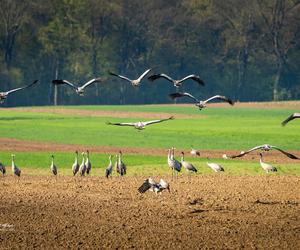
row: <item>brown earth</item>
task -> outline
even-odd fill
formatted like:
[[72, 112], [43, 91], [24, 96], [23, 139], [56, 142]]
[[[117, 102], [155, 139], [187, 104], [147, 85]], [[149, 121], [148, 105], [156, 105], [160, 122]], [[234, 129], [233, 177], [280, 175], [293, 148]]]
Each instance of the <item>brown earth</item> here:
[[115, 176], [111, 181], [100, 177], [83, 178], [61, 177], [55, 178], [32, 176], [23, 176], [18, 180], [10, 175], [0, 179], [0, 249], [162, 249], [300, 249], [300, 178], [295, 176], [247, 176], [239, 177], [219, 175], [193, 177], [190, 184], [185, 176], [174, 182], [170, 182], [171, 192], [165, 192], [159, 195], [149, 192], [142, 195], [138, 194], [137, 189], [145, 177], [127, 177], [120, 179]]
[[[295, 110], [299, 109], [300, 111], [300, 101], [283, 101], [279, 102], [236, 102], [234, 106], [235, 107], [241, 108], [245, 108], [272, 109], [290, 109]], [[227, 108], [231, 108], [229, 107], [231, 106], [226, 103], [210, 103], [209, 106], [211, 108], [218, 107]], [[191, 104], [173, 104], [171, 105], [184, 106], [191, 106]], [[160, 104], [156, 106], [168, 106], [171, 104]]]
[[[0, 138], [0, 151], [17, 152], [75, 152], [76, 150], [83, 151], [88, 150], [93, 153], [114, 154], [121, 150], [126, 154], [134, 154], [154, 156], [167, 156], [167, 149], [161, 148], [142, 148], [138, 147], [136, 148], [122, 147], [122, 148], [107, 146], [93, 146], [65, 144], [52, 143], [46, 142], [30, 141], [7, 138]], [[293, 160], [288, 158], [282, 154], [275, 150], [265, 153], [265, 159], [274, 163], [299, 163], [300, 160]], [[239, 151], [235, 150], [201, 150], [201, 157], [222, 158], [222, 154], [233, 155], [240, 153]], [[253, 152], [241, 158], [238, 158], [238, 160], [257, 161], [258, 157], [258, 153]], [[300, 151], [288, 151], [299, 157], [300, 157]], [[190, 153], [187, 150], [186, 153]], [[177, 150], [179, 153], [180, 149]]]
[[176, 119], [183, 119], [198, 118], [205, 117], [205, 115], [201, 114], [194, 115], [188, 114], [159, 113], [149, 112], [139, 112], [117, 111], [95, 110], [72, 109], [61, 108], [57, 107], [49, 108], [38, 107], [40, 108], [9, 108], [9, 110], [24, 112], [48, 113], [67, 115], [76, 116], [99, 117], [109, 117], [126, 118], [130, 118], [153, 119], [164, 119], [169, 117], [172, 115], [176, 115]]

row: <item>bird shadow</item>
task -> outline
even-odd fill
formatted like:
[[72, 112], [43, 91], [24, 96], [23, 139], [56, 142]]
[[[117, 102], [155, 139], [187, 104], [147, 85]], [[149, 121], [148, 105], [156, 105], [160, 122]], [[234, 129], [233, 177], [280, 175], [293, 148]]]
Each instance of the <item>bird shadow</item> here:
[[199, 209], [195, 209], [191, 211], [190, 210], [189, 214], [195, 214], [202, 213], [207, 211], [209, 210]]
[[262, 201], [258, 199], [259, 200], [257, 200], [252, 203], [256, 204], [269, 205], [283, 204], [296, 205], [300, 204], [298, 202], [290, 201], [285, 201], [287, 202], [281, 201]]
[[188, 205], [202, 205], [204, 201], [202, 198], [196, 198], [188, 202]]

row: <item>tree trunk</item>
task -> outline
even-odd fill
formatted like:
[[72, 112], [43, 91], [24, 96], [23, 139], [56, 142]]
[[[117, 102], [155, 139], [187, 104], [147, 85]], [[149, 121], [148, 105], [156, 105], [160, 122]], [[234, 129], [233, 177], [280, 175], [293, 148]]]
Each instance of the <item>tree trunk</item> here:
[[241, 91], [244, 85], [245, 85], [246, 73], [247, 68], [248, 64], [248, 49], [246, 44], [239, 52], [238, 55], [238, 83], [236, 95], [236, 99], [237, 101], [240, 100], [241, 96]]
[[[54, 88], [54, 106], [57, 106], [58, 103], [57, 102], [58, 97], [57, 99], [58, 94], [57, 91], [57, 86], [55, 83]], [[58, 60], [56, 64], [55, 75], [55, 79], [58, 79]]]
[[283, 67], [283, 65], [280, 61], [277, 68], [277, 71], [274, 82], [273, 87], [273, 101], [277, 101], [279, 100], [279, 96], [278, 92], [279, 86], [280, 81]]

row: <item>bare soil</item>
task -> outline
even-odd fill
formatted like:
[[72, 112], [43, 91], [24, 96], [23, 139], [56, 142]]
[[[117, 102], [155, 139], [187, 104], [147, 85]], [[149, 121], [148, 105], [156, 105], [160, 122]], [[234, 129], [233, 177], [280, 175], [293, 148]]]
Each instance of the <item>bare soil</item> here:
[[[117, 111], [95, 110], [72, 109], [61, 108], [57, 107], [49, 108], [38, 107], [40, 108], [10, 108], [10, 110], [21, 111], [25, 112], [48, 113], [67, 115], [74, 116], [102, 117], [106, 117], [129, 118], [152, 119], [164, 119], [170, 117], [173, 113], [165, 113], [143, 112], [139, 112]], [[197, 118], [206, 117], [202, 114], [193, 115], [189, 114], [176, 114], [176, 119], [179, 118], [184, 119]]]
[[[167, 156], [167, 149], [163, 148], [150, 148], [130, 147], [124, 148], [126, 147], [118, 148], [120, 147], [102, 146], [90, 146], [82, 145], [62, 144], [45, 142], [31, 141], [22, 140], [7, 138], [0, 138], [0, 151], [17, 152], [75, 152], [76, 150], [83, 151], [88, 150], [93, 153], [114, 154], [122, 150], [123, 153], [128, 154], [136, 154], [148, 156]], [[288, 158], [282, 154], [275, 150], [267, 152], [264, 157], [266, 161], [271, 161], [274, 163], [299, 163], [300, 160], [293, 160]], [[232, 155], [239, 154], [241, 151], [233, 150], [201, 150], [201, 157], [222, 158], [223, 154]], [[241, 158], [237, 158], [240, 160], [251, 161], [255, 161], [259, 158], [257, 152], [253, 152]], [[300, 151], [294, 151], [288, 151], [300, 157]], [[190, 152], [186, 150], [187, 155]]]
[[136, 190], [146, 177], [128, 177], [122, 178], [114, 177], [111, 181], [100, 177], [60, 177], [56, 178], [33, 176], [24, 176], [17, 180], [17, 177], [9, 176], [0, 179], [0, 249], [163, 249], [300, 249], [300, 178], [295, 176], [248, 176], [238, 177], [219, 175], [193, 177], [189, 183], [187, 177], [182, 177], [175, 181], [170, 181], [171, 193], [165, 192], [159, 195], [149, 192], [141, 195]]
[[[244, 108], [248, 108], [267, 109], [285, 109], [300, 110], [300, 101], [283, 101], [279, 102], [236, 102], [233, 107]], [[231, 108], [229, 107], [231, 106], [226, 103], [210, 103], [209, 106], [211, 108], [215, 108], [219, 107], [226, 108]], [[171, 104], [171, 105], [184, 106], [191, 106], [191, 104]], [[162, 104], [162, 105], [166, 106], [169, 106], [170, 104]], [[159, 105], [156, 106], [161, 106], [161, 104]]]

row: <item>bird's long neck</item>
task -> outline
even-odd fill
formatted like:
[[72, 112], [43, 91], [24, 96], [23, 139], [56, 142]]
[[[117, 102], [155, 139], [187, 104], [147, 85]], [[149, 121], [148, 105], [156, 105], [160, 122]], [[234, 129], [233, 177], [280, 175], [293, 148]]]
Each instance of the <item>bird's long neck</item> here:
[[171, 157], [169, 158], [174, 159], [174, 148], [172, 148], [171, 155]]
[[207, 157], [207, 163], [209, 163], [210, 159], [211, 158]]
[[79, 163], [78, 162], [78, 153], [76, 153], [75, 158], [75, 164]]
[[112, 164], [111, 155], [109, 158], [109, 165], [111, 165]]
[[83, 154], [82, 163], [83, 165], [85, 161], [85, 156]]
[[122, 154], [120, 152], [118, 158], [120, 164], [122, 161]]
[[260, 163], [264, 162], [263, 161], [263, 157], [261, 153], [260, 155]]
[[181, 159], [182, 163], [184, 160], [184, 154], [182, 154]]
[[54, 165], [54, 157], [52, 157], [52, 165]]
[[15, 165], [14, 156], [12, 156], [12, 165], [14, 168]]
[[169, 148], [168, 153], [168, 161], [171, 157], [170, 158], [171, 155], [171, 151], [170, 153], [171, 150]]

